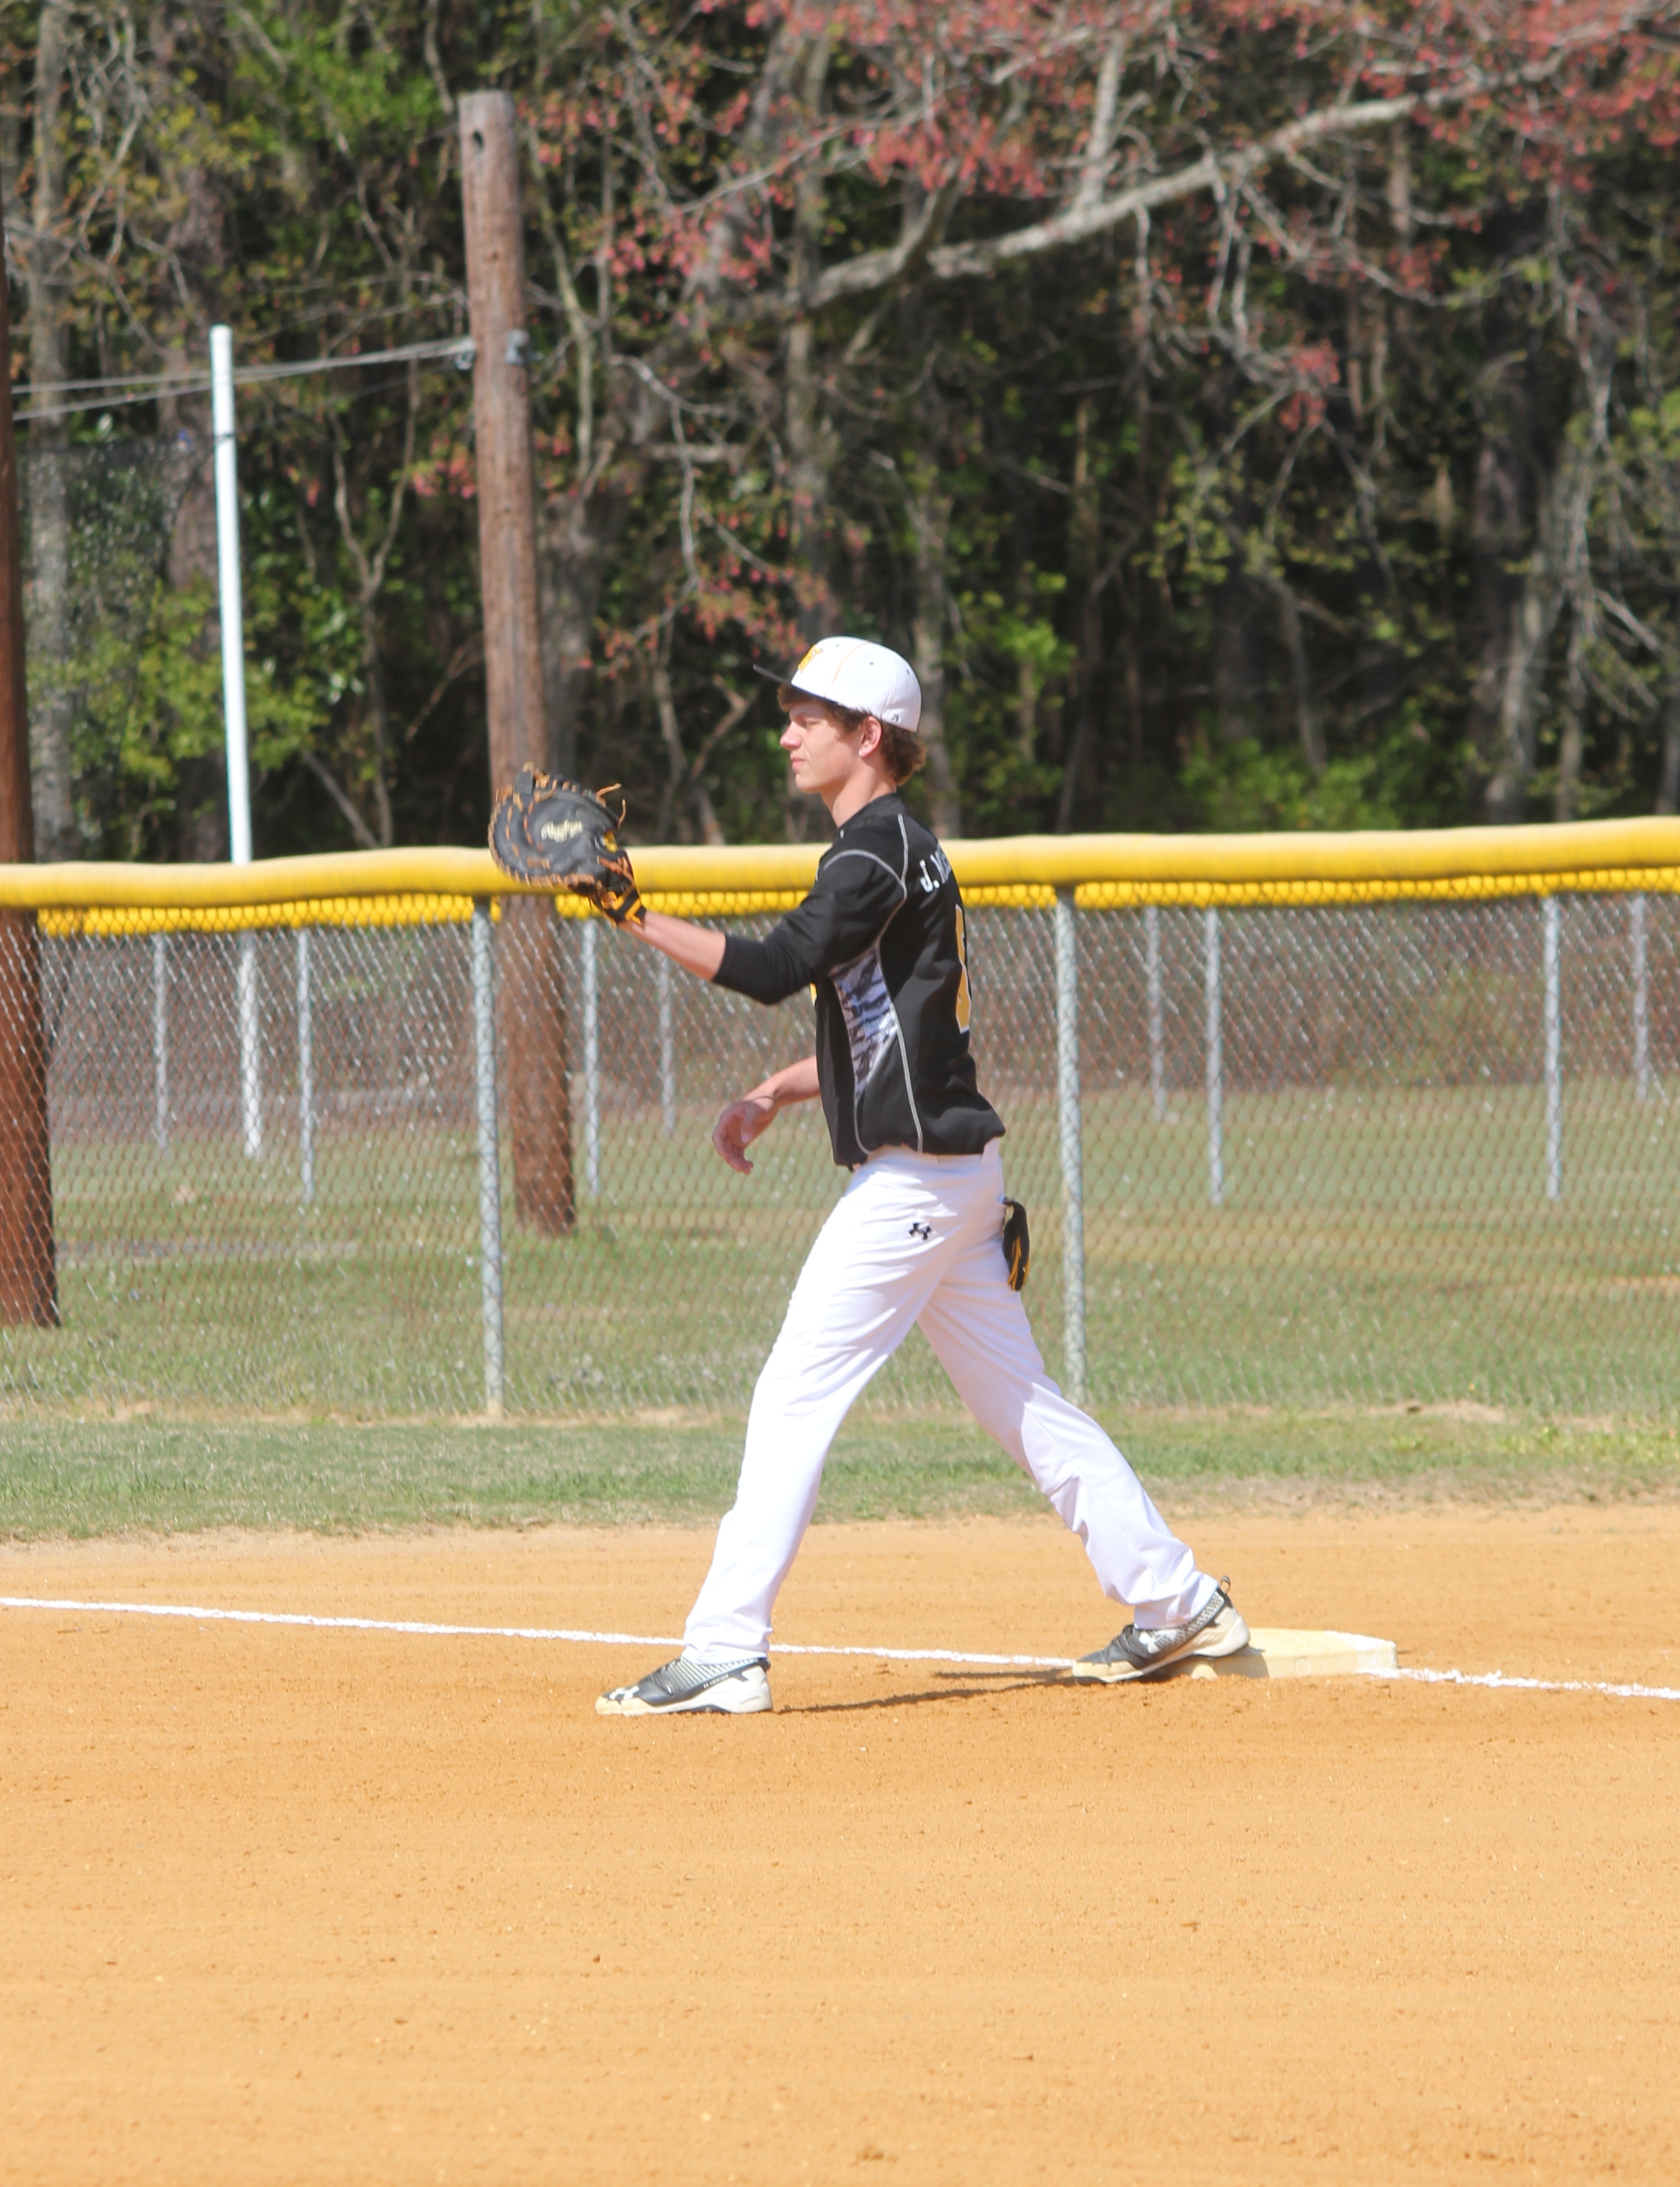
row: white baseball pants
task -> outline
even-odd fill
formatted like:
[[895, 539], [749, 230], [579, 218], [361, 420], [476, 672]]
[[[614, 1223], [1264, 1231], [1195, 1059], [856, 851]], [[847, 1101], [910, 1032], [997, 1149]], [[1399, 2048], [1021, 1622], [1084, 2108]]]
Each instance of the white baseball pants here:
[[1084, 1546], [1105, 1595], [1131, 1605], [1140, 1628], [1160, 1627], [1194, 1616], [1216, 1587], [1166, 1525], [1128, 1464], [1099, 1425], [1065, 1398], [1045, 1369], [1020, 1296], [1009, 1288], [1001, 1244], [1003, 1189], [1000, 1147], [995, 1140], [981, 1155], [941, 1157], [886, 1150], [862, 1167], [822, 1229], [798, 1279], [778, 1337], [754, 1391], [736, 1501], [721, 1524], [711, 1566], [685, 1628], [685, 1653], [705, 1661], [731, 1660], [765, 1651], [775, 1600], [811, 1520], [828, 1451], [851, 1405], [917, 1322], [975, 1418], [1029, 1475]]

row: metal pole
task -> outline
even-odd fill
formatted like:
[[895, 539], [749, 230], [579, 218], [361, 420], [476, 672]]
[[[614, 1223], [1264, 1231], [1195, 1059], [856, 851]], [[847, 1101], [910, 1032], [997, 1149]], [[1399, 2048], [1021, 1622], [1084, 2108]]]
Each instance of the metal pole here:
[[657, 957], [658, 1008], [662, 1124], [666, 1137], [673, 1136], [677, 1122], [677, 1093], [673, 1012], [673, 987], [671, 961], [662, 954]]
[[1559, 906], [1554, 896], [1542, 898], [1544, 994], [1544, 1066], [1547, 1117], [1547, 1198], [1554, 1202], [1560, 1197], [1562, 1181], [1562, 1098]]
[[1222, 1138], [1223, 1059], [1222, 1053], [1222, 1008], [1220, 922], [1217, 909], [1210, 906], [1204, 914], [1206, 1054], [1205, 1071], [1208, 1128], [1208, 1189], [1211, 1205], [1222, 1205], [1224, 1178]]
[[296, 932], [297, 966], [296, 990], [300, 1158], [301, 1196], [306, 1206], [313, 1202], [315, 1189], [314, 1162], [314, 1072], [313, 1069], [310, 930], [301, 926]]
[[1631, 895], [1629, 902], [1633, 994], [1633, 1068], [1636, 1097], [1642, 1103], [1648, 1099], [1649, 1089], [1649, 1027], [1646, 897], [1642, 891]]
[[1155, 1118], [1162, 1121], [1166, 1114], [1163, 994], [1159, 907], [1151, 903], [1144, 908], [1149, 1044], [1151, 1092]]
[[582, 923], [582, 944], [583, 1009], [583, 1077], [586, 1190], [593, 1196], [598, 1196], [600, 1188], [599, 1140], [600, 1137], [599, 1007], [597, 920], [587, 915]]
[[152, 938], [154, 1065], [155, 1068], [155, 1140], [159, 1153], [167, 1153], [169, 1144], [168, 1026], [167, 994], [168, 989], [167, 939], [164, 932], [154, 932]]
[[[213, 451], [217, 522], [218, 576], [230, 857], [235, 866], [251, 863], [252, 847], [244, 655], [232, 332], [225, 324], [211, 329]], [[241, 935], [238, 977], [242, 1118], [246, 1155], [260, 1157], [262, 1144], [261, 1067], [254, 935]]]
[[1084, 1404], [1087, 1397], [1086, 1314], [1082, 1177], [1082, 1128], [1079, 1051], [1079, 1001], [1076, 919], [1072, 890], [1058, 889], [1054, 914], [1056, 975], [1059, 1145], [1063, 1189], [1064, 1372], [1067, 1394], [1075, 1404]]
[[240, 935], [237, 982], [241, 1066], [241, 1107], [244, 1152], [253, 1161], [261, 1157], [263, 1145], [262, 1091], [261, 1073], [260, 1023], [256, 934], [248, 929]]
[[231, 330], [226, 325], [212, 327], [210, 336], [215, 483], [217, 520], [219, 598], [231, 860], [235, 864], [250, 863], [252, 853], [243, 635], [234, 401]]
[[504, 1408], [504, 1357], [499, 1150], [491, 911], [487, 901], [475, 900], [471, 917], [471, 947], [480, 1241], [482, 1332], [486, 1415], [501, 1419]]

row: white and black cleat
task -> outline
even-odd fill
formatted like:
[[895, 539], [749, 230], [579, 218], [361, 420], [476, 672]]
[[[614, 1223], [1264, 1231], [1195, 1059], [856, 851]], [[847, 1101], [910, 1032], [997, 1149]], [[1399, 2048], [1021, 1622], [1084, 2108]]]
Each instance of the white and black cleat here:
[[1192, 1659], [1216, 1659], [1239, 1653], [1250, 1644], [1249, 1628], [1231, 1601], [1227, 1577], [1196, 1616], [1182, 1623], [1145, 1631], [1130, 1624], [1103, 1649], [1078, 1660], [1071, 1668], [1075, 1680], [1121, 1683], [1146, 1678]]
[[744, 1714], [768, 1712], [773, 1708], [766, 1657], [753, 1658], [721, 1664], [698, 1663], [681, 1656], [651, 1672], [633, 1684], [610, 1689], [597, 1699], [596, 1712], [604, 1715], [632, 1716], [688, 1712]]

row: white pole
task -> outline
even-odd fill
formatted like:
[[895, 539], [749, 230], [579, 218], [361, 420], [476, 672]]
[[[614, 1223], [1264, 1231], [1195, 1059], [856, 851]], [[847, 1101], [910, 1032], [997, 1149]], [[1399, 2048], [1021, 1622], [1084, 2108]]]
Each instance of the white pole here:
[[1648, 1099], [1649, 1089], [1649, 1027], [1646, 897], [1642, 891], [1631, 895], [1629, 902], [1633, 993], [1633, 1068], [1636, 1097], [1642, 1103]]
[[306, 1206], [313, 1201], [315, 1188], [314, 1163], [314, 1127], [315, 1119], [310, 930], [301, 926], [296, 931], [297, 967], [296, 987], [300, 1160], [302, 1200]]
[[249, 1159], [259, 1159], [262, 1154], [263, 1128], [260, 1045], [260, 1021], [256, 934], [248, 929], [240, 934], [237, 974], [237, 987], [240, 1050], [241, 1109], [244, 1150]]
[[673, 1136], [677, 1122], [677, 1093], [673, 1012], [673, 987], [671, 961], [661, 953], [657, 957], [658, 1009], [662, 1121], [665, 1136]]
[[491, 913], [487, 901], [474, 902], [470, 935], [475, 1049], [475, 1079], [480, 1204], [482, 1338], [486, 1415], [501, 1419], [504, 1408], [504, 1354], [499, 1151]]
[[1079, 1052], [1079, 1003], [1076, 917], [1072, 890], [1058, 889], [1054, 914], [1056, 975], [1059, 1133], [1063, 1190], [1064, 1299], [1064, 1371], [1067, 1395], [1075, 1404], [1084, 1404], [1087, 1394], [1086, 1312], [1082, 1183], [1082, 1127]]
[[1223, 1083], [1221, 936], [1218, 909], [1210, 907], [1204, 913], [1206, 1049], [1205, 1073], [1208, 1131], [1208, 1189], [1211, 1205], [1222, 1205], [1224, 1178], [1222, 1144], [1222, 1100]]
[[155, 1139], [159, 1153], [167, 1153], [169, 1144], [168, 1026], [167, 995], [168, 985], [167, 939], [164, 932], [155, 932], [152, 938], [154, 1061], [155, 1066]]
[[600, 1147], [599, 1004], [597, 922], [592, 915], [582, 921], [582, 946], [583, 1001], [584, 1123], [586, 1190], [593, 1196], [598, 1196], [600, 1187]]
[[1544, 1065], [1547, 1119], [1547, 1198], [1554, 1202], [1560, 1197], [1562, 1181], [1562, 1098], [1559, 906], [1554, 896], [1542, 898], [1544, 996]]
[[[235, 866], [250, 863], [252, 851], [244, 652], [232, 339], [229, 328], [217, 325], [210, 330], [214, 464], [217, 520], [218, 571], [230, 855]], [[262, 1153], [262, 1121], [255, 936], [247, 931], [241, 935], [238, 972], [242, 1118], [246, 1155], [254, 1160]]]
[[211, 351], [214, 468], [216, 504], [221, 633], [231, 860], [236, 866], [250, 863], [252, 854], [242, 616], [242, 600], [232, 337], [227, 325], [211, 329]]
[[1151, 1092], [1156, 1120], [1164, 1120], [1166, 1112], [1162, 970], [1159, 907], [1151, 903], [1144, 908], [1149, 1044]]

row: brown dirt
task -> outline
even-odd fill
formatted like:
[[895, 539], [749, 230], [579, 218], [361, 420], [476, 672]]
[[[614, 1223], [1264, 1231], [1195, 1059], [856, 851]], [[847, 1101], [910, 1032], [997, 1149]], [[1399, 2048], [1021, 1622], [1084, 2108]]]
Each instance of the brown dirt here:
[[[595, 1690], [646, 1664], [626, 1650], [0, 1611], [1, 2179], [8, 2182], [739, 2182], [1110, 2180], [1134, 2184], [1680, 2177], [1674, 1836], [1680, 1704], [1340, 1680], [1266, 1687], [1237, 1680], [1115, 1690], [865, 1661], [784, 1661], [773, 1718], [634, 1723], [593, 1716]], [[1194, 1539], [1255, 1622], [1386, 1633], [1411, 1663], [1680, 1685], [1673, 1602], [1680, 1510], [1664, 1506], [1543, 1512], [1238, 1513], [1199, 1520]], [[54, 1548], [0, 1552], [0, 1591], [463, 1621], [672, 1631], [704, 1566], [709, 1536], [673, 1531]], [[818, 1528], [784, 1597], [780, 1638], [1072, 1653], [1114, 1629], [1075, 1546], [1049, 1522]]]

